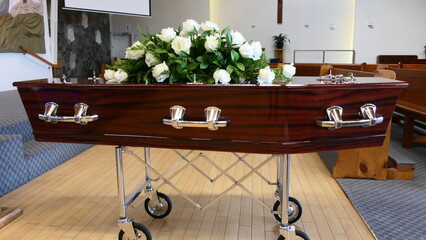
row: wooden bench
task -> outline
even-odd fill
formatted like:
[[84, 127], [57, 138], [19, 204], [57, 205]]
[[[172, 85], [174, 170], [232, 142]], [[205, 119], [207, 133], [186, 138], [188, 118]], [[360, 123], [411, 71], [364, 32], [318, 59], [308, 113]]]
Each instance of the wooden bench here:
[[414, 129], [415, 121], [417, 120], [422, 122], [426, 122], [426, 70], [422, 70], [397, 68], [392, 69], [396, 74], [396, 79], [408, 82], [409, 86], [403, 90], [398, 100], [396, 105], [395, 112], [402, 114], [404, 117], [404, 130], [403, 147], [409, 148], [413, 147], [413, 143], [426, 143], [426, 136], [414, 136]]
[[396, 79], [396, 74], [394, 71], [387, 69], [378, 68], [371, 71], [361, 71], [348, 69], [336, 68], [329, 64], [324, 64], [321, 68], [320, 72], [320, 76], [323, 76], [327, 74], [339, 75], [340, 74], [346, 77], [351, 75], [351, 74], [355, 77], [381, 77], [385, 78]]
[[[342, 150], [338, 151], [338, 157], [333, 169], [332, 175], [336, 178], [352, 177], [359, 178], [369, 178], [378, 180], [393, 179], [399, 179], [408, 180], [413, 179], [414, 175], [415, 166], [414, 162], [398, 156], [390, 156], [390, 147], [389, 149], [391, 125], [390, 123], [386, 133], [386, 137], [382, 146], [356, 149]], [[388, 69], [376, 69], [373, 71], [359, 71], [348, 69], [333, 68], [331, 65], [324, 65], [322, 71], [331, 71], [332, 75], [341, 74], [348, 77], [351, 73], [356, 77], [382, 77], [395, 79], [397, 74], [393, 71]]]
[[400, 63], [402, 64], [398, 64], [398, 68], [411, 69], [413, 69], [426, 70], [426, 64], [410, 64]]
[[378, 55], [377, 58], [377, 63], [380, 64], [397, 64], [401, 62], [404, 63], [408, 63], [413, 60], [417, 60], [419, 56], [415, 55]]
[[[321, 76], [326, 74], [322, 74], [323, 72], [323, 66], [329, 65], [335, 68], [348, 69], [359, 71], [361, 70], [362, 64], [334, 64], [312, 63], [298, 63], [294, 64], [296, 68], [296, 75], [294, 76]], [[325, 73], [328, 74], [328, 72]]]

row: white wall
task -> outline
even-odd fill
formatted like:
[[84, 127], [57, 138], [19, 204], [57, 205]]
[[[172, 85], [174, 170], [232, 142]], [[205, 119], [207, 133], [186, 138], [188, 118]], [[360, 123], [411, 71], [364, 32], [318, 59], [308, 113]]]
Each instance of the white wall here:
[[[292, 42], [285, 45], [285, 62], [293, 62], [293, 50], [356, 50], [356, 63], [366, 62], [375, 64], [377, 55], [390, 54], [417, 54], [420, 58], [424, 58], [423, 50], [426, 43], [426, 30], [424, 29], [426, 0], [284, 0], [283, 24], [276, 24], [277, 12], [277, 2], [273, 0], [184, 0], [175, 1], [157, 0], [152, 2], [153, 6], [153, 19], [113, 16], [113, 30], [117, 32], [125, 32], [125, 24], [130, 22], [133, 33], [137, 33], [136, 26], [140, 25], [145, 29], [147, 25], [151, 33], [155, 33], [167, 26], [178, 27], [185, 19], [192, 18], [200, 22], [210, 18], [211, 21], [218, 23], [221, 28], [229, 26], [241, 32], [247, 40], [259, 40], [266, 49], [267, 57], [274, 58], [274, 48], [272, 36], [281, 33], [287, 34]], [[313, 62], [323, 56], [316, 54], [306, 54], [306, 58], [310, 58]], [[337, 59], [347, 60], [351, 55], [342, 56], [332, 56]], [[374, 24], [372, 29], [367, 26], [370, 21]], [[334, 24], [334, 29], [330, 29], [330, 24]], [[304, 56], [300, 52], [297, 56]], [[304, 27], [306, 23], [310, 27]]]
[[[375, 63], [378, 55], [418, 55], [420, 59], [425, 57], [423, 51], [426, 44], [426, 16], [425, 12], [426, 8], [426, 0], [357, 0], [354, 45], [357, 55], [357, 61], [362, 62]], [[368, 27], [369, 20], [373, 24], [373, 28]]]
[[[16, 81], [20, 81], [36, 79], [52, 77], [52, 70], [48, 66], [41, 62], [28, 55], [24, 55], [21, 53], [0, 53], [0, 65], [2, 77], [0, 81], [0, 92], [15, 89], [11, 84]], [[46, 59], [51, 62], [50, 39], [48, 34], [48, 30], [47, 21], [45, 21], [45, 42], [46, 54], [38, 54], [42, 57]], [[47, 4], [44, 4], [45, 9]], [[47, 18], [47, 15], [44, 17]]]
[[191, 18], [201, 23], [206, 20], [210, 19], [209, 8], [209, 0], [152, 0], [151, 2], [152, 18], [140, 17], [133, 17], [118, 15], [113, 15], [111, 24], [113, 32], [127, 32], [126, 25], [130, 24], [131, 31], [134, 35], [135, 40], [140, 37], [137, 26], [140, 26], [145, 32], [148, 26], [149, 33], [156, 33], [167, 27], [173, 27], [176, 29], [186, 20]]
[[[242, 32], [247, 40], [259, 40], [266, 49], [266, 53], [268, 57], [274, 57], [274, 48], [272, 36], [281, 33], [288, 34], [291, 42], [285, 45], [285, 62], [291, 62], [293, 59], [293, 50], [344, 49], [352, 49], [353, 28], [355, 0], [285, 0], [283, 10], [283, 24], [277, 24], [277, 1], [273, 0], [211, 0], [211, 20], [222, 26], [230, 25], [232, 28]], [[334, 24], [334, 30], [330, 30], [330, 24]], [[304, 27], [305, 23], [309, 24], [308, 28]], [[250, 26], [254, 24], [254, 29]]]

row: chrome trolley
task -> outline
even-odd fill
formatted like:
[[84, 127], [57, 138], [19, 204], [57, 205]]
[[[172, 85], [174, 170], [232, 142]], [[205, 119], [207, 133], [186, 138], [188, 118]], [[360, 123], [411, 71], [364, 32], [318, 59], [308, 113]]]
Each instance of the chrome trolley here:
[[[120, 146], [115, 148], [118, 191], [118, 203], [119, 215], [118, 224], [121, 230], [119, 234], [119, 240], [123, 240], [152, 239], [150, 232], [144, 225], [137, 223], [132, 219], [127, 216], [126, 210], [143, 191], [147, 197], [144, 204], [146, 212], [153, 218], [163, 218], [169, 215], [172, 209], [172, 200], [165, 194], [158, 191], [162, 186], [167, 184], [184, 198], [200, 210], [204, 210], [211, 206], [232, 190], [237, 186], [254, 198], [262, 205], [270, 209], [276, 220], [280, 222], [278, 240], [289, 240], [302, 239], [307, 240], [310, 238], [303, 232], [295, 229], [291, 224], [299, 220], [302, 214], [302, 206], [298, 200], [289, 196], [290, 155], [278, 154], [280, 155], [272, 154], [265, 159], [257, 166], [252, 166], [246, 159], [248, 153], [241, 155], [237, 153], [232, 153], [236, 160], [225, 169], [222, 168], [202, 152], [191, 159], [187, 158], [193, 151], [184, 154], [177, 150], [173, 149], [180, 159], [162, 173], [153, 168], [151, 164], [151, 152], [149, 147], [144, 147], [144, 159], [133, 152], [130, 147]], [[208, 202], [205, 206], [201, 206], [173, 184], [171, 180], [188, 167], [192, 167], [212, 183], [213, 183], [223, 176], [227, 177], [233, 184], [212, 200]], [[127, 154], [144, 165], [146, 177], [132, 193], [127, 195], [125, 191], [123, 161], [123, 153]], [[241, 183], [252, 175], [257, 175], [269, 185], [276, 185], [276, 190], [274, 195], [277, 199], [272, 208]], [[272, 182], [262, 175], [258, 170], [267, 164], [273, 159], [277, 159], [277, 178], [276, 182]], [[212, 178], [193, 163], [199, 159], [202, 159], [206, 161], [219, 171], [218, 175]], [[238, 163], [241, 162], [251, 170], [240, 179], [236, 179], [227, 172]], [[162, 181], [158, 186], [154, 187], [153, 182]], [[185, 164], [172, 173], [181, 163]], [[153, 179], [153, 175], [159, 176]], [[170, 176], [165, 177], [166, 173]], [[283, 208], [280, 206], [288, 206]]]

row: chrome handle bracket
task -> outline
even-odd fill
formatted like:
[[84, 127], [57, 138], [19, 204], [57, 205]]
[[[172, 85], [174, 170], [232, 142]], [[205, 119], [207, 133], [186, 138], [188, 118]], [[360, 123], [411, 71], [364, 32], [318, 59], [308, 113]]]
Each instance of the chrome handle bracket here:
[[45, 105], [45, 109], [44, 114], [39, 114], [38, 117], [41, 120], [52, 123], [63, 122], [73, 122], [81, 125], [85, 125], [89, 122], [91, 122], [99, 119], [98, 115], [95, 115], [87, 116], [87, 111], [89, 107], [87, 104], [83, 103], [78, 103], [74, 105], [74, 108], [75, 112], [74, 116], [56, 116], [57, 111], [59, 107], [60, 106], [56, 103], [52, 102], [47, 102]]
[[321, 127], [325, 127], [331, 130], [338, 129], [344, 127], [370, 127], [383, 122], [383, 117], [379, 115], [376, 117], [376, 105], [368, 103], [361, 106], [359, 115], [364, 119], [343, 121], [342, 118], [343, 112], [343, 108], [339, 106], [332, 106], [326, 109], [326, 111], [329, 121], [317, 120], [315, 124]]
[[218, 129], [220, 127], [227, 127], [227, 121], [219, 121], [221, 111], [222, 110], [214, 106], [211, 106], [204, 109], [206, 121], [189, 121], [183, 120], [184, 115], [186, 110], [183, 106], [175, 105], [170, 108], [170, 112], [171, 118], [169, 119], [163, 119], [163, 124], [172, 126], [176, 129], [181, 129], [185, 127], [197, 127], [206, 128], [213, 131]]

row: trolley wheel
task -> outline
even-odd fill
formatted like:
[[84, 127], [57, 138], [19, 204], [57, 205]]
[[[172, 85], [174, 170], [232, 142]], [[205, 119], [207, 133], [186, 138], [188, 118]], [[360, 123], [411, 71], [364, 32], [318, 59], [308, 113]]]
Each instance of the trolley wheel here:
[[144, 205], [146, 212], [152, 217], [157, 219], [166, 217], [171, 212], [172, 208], [172, 204], [171, 200], [168, 196], [163, 193], [159, 192], [157, 192], [158, 199], [159, 203], [159, 205], [155, 206], [152, 202], [150, 198], [147, 198]]
[[[295, 230], [296, 234], [296, 239], [310, 240], [310, 239], [307, 234], [299, 230]], [[279, 236], [277, 240], [285, 240], [285, 238], [283, 236]]]
[[[152, 240], [152, 237], [148, 229], [148, 228], [141, 224], [133, 222], [133, 227], [135, 230], [135, 234], [137, 238], [137, 239], [146, 240]], [[131, 238], [127, 236], [127, 235], [122, 229], [119, 233], [118, 238], [118, 240], [130, 240]]]
[[[302, 207], [299, 201], [296, 199], [292, 197], [289, 197], [289, 206], [288, 217], [289, 225], [298, 221], [302, 215]], [[280, 207], [280, 202], [281, 201], [277, 200], [274, 205], [273, 208], [274, 211], [278, 211]], [[274, 216], [280, 223], [281, 221], [281, 215], [279, 214], [274, 214]]]

